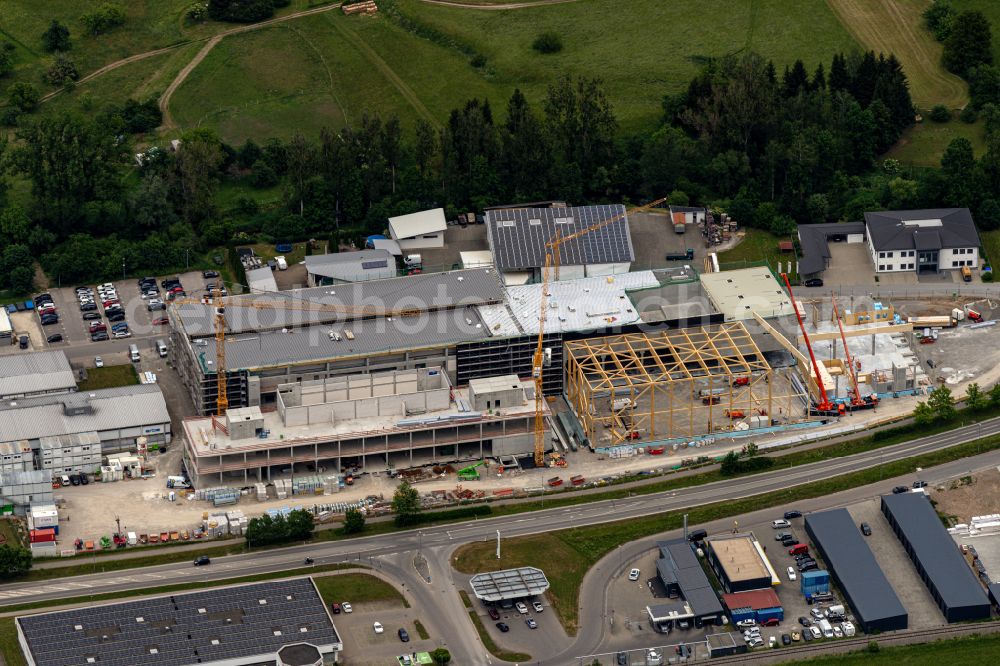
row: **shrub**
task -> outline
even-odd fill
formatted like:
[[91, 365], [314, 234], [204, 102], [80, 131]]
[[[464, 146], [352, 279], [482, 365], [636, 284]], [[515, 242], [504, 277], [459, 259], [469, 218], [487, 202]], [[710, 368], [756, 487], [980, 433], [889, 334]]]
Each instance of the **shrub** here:
[[18, 82], [11, 85], [8, 89], [8, 99], [11, 105], [15, 107], [22, 112], [30, 112], [37, 108], [40, 100], [40, 96], [36, 87], [31, 84], [24, 82]]
[[981, 275], [982, 282], [986, 283], [990, 283], [994, 282], [994, 276], [992, 271], [984, 271]]
[[478, 69], [485, 67], [487, 60], [486, 56], [482, 54], [475, 54], [470, 60], [470, 64], [474, 67]]
[[208, 16], [216, 20], [243, 23], [251, 23], [266, 19], [273, 16], [275, 4], [272, 0], [208, 0]]
[[208, 16], [208, 2], [195, 2], [188, 7], [185, 11], [185, 19], [191, 22], [200, 22], [205, 20]]
[[56, 86], [60, 86], [68, 82], [75, 81], [79, 78], [79, 73], [75, 64], [72, 60], [61, 55], [56, 57], [54, 61], [45, 74], [45, 80], [52, 85]]
[[961, 121], [968, 124], [972, 124], [976, 122], [978, 118], [978, 113], [975, 108], [968, 104], [961, 112], [959, 117]]
[[930, 112], [929, 117], [932, 121], [940, 123], [946, 122], [951, 119], [951, 111], [944, 105], [941, 104], [934, 106]]
[[62, 25], [54, 19], [42, 36], [43, 47], [46, 52], [65, 51], [71, 49], [70, 34], [69, 29]]
[[[14, 65], [13, 52], [5, 48], [1, 48], [0, 51], [0, 76], [3, 76], [13, 70]], [[4, 47], [10, 44], [8, 43], [4, 43]]]
[[256, 188], [267, 188], [276, 185], [279, 181], [278, 177], [266, 161], [261, 159], [256, 161], [252, 166], [252, 171], [250, 177], [251, 185]]
[[126, 17], [125, 11], [121, 6], [109, 3], [105, 3], [94, 10], [83, 15], [80, 19], [84, 26], [87, 33], [92, 36], [103, 34], [125, 23]]
[[556, 53], [562, 50], [563, 46], [559, 35], [553, 32], [546, 32], [541, 34], [533, 41], [532, 48], [538, 52], [544, 54], [549, 54]]
[[20, 113], [18, 109], [11, 106], [0, 109], [0, 125], [7, 127], [16, 127]]

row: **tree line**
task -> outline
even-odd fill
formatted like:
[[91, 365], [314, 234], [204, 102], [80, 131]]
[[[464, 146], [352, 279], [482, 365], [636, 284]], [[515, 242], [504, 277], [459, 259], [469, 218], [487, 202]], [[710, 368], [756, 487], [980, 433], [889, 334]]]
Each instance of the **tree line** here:
[[[10, 279], [19, 255], [6, 262], [6, 249], [13, 244], [38, 257], [50, 277], [69, 282], [127, 273], [166, 271], [183, 267], [212, 248], [239, 242], [293, 241], [313, 237], [352, 240], [383, 231], [388, 217], [441, 205], [451, 215], [496, 204], [553, 199], [576, 203], [632, 202], [670, 194], [671, 202], [720, 206], [741, 223], [788, 235], [797, 224], [859, 218], [865, 210], [926, 205], [970, 205], [990, 223], [1000, 224], [1000, 208], [976, 178], [994, 179], [991, 153], [972, 166], [958, 144], [941, 171], [907, 175], [895, 161], [878, 159], [915, 119], [905, 74], [895, 56], [868, 52], [837, 55], [810, 71], [799, 60], [779, 73], [774, 64], [751, 52], [709, 61], [680, 94], [664, 96], [662, 121], [652, 131], [623, 133], [600, 80], [564, 77], [553, 83], [536, 104], [516, 89], [498, 114], [489, 99], [471, 99], [452, 111], [440, 127], [423, 120], [405, 128], [398, 118], [364, 115], [359, 122], [342, 130], [323, 129], [317, 136], [254, 140], [233, 147], [205, 128], [184, 133], [177, 151], [153, 148], [136, 158], [130, 135], [160, 120], [154, 103], [132, 102], [85, 117], [68, 113], [20, 118], [17, 141], [4, 149], [3, 168], [31, 182], [31, 199], [26, 207], [0, 200], [0, 287], [15, 288]], [[216, 196], [222, 183], [246, 192], [221, 209]], [[261, 205], [253, 190], [265, 190], [272, 203]]]

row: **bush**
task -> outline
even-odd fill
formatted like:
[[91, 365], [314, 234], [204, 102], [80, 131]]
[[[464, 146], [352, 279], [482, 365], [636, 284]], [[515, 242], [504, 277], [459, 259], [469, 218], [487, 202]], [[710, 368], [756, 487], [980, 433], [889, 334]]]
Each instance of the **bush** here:
[[981, 275], [982, 282], [986, 283], [990, 283], [994, 282], [994, 276], [992, 271], [984, 271]]
[[0, 125], [7, 127], [17, 127], [20, 112], [18, 109], [11, 106], [0, 109]]
[[45, 74], [45, 80], [52, 85], [56, 86], [60, 86], [68, 82], [76, 81], [79, 77], [79, 73], [75, 64], [72, 60], [64, 56], [60, 55], [54, 61]]
[[151, 98], [144, 102], [140, 102], [134, 99], [129, 99], [117, 112], [124, 122], [127, 130], [131, 133], [144, 133], [155, 129], [162, 123], [162, 114], [157, 99]]
[[266, 161], [260, 159], [253, 164], [250, 179], [251, 185], [256, 188], [267, 188], [276, 185], [279, 181], [278, 176]]
[[978, 113], [975, 108], [968, 104], [961, 112], [959, 117], [962, 122], [969, 124], [975, 123], [978, 119]]
[[252, 23], [273, 17], [275, 4], [272, 0], [209, 0], [207, 9], [209, 17], [216, 20], [243, 23]]
[[532, 48], [538, 52], [544, 54], [549, 54], [556, 53], [562, 50], [563, 46], [559, 35], [553, 32], [546, 32], [541, 34], [533, 41]]
[[105, 3], [96, 9], [83, 15], [80, 19], [84, 26], [87, 33], [92, 36], [103, 34], [125, 23], [126, 17], [125, 11], [121, 6], [109, 3]]
[[185, 10], [185, 19], [191, 22], [200, 22], [208, 18], [208, 2], [195, 2]]
[[470, 64], [477, 69], [485, 67], [487, 60], [486, 56], [482, 54], [477, 54], [470, 59]]
[[65, 51], [71, 49], [70, 34], [69, 29], [62, 25], [58, 21], [53, 20], [48, 28], [42, 35], [42, 41], [44, 50], [48, 52]]
[[8, 89], [8, 99], [11, 105], [22, 112], [30, 112], [36, 109], [40, 101], [40, 95], [36, 87], [31, 84], [24, 82], [18, 82], [11, 85]]
[[934, 106], [930, 112], [929, 117], [933, 122], [943, 123], [951, 120], [951, 111], [944, 105], [940, 104], [935, 106]]

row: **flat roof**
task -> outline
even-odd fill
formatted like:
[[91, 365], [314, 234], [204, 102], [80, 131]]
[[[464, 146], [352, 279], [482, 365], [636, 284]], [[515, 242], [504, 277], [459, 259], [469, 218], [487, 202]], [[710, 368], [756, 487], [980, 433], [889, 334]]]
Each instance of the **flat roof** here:
[[394, 256], [388, 251], [384, 249], [368, 249], [360, 251], [344, 252], [305, 256], [305, 265], [308, 273], [319, 276], [351, 282], [378, 279], [387, 279], [396, 277], [396, 262]]
[[392, 238], [397, 240], [411, 238], [421, 235], [442, 232], [448, 227], [443, 208], [437, 208], [409, 214], [388, 218], [388, 224]]
[[[366, 416], [354, 419], [343, 419], [286, 426], [279, 411], [266, 411], [259, 413], [263, 420], [263, 429], [269, 432], [267, 437], [252, 436], [247, 438], [234, 440], [221, 430], [212, 429], [212, 417], [188, 417], [182, 422], [186, 437], [197, 457], [209, 457], [239, 453], [245, 451], [261, 451], [275, 447], [286, 447], [313, 442], [324, 443], [375, 435], [383, 435], [460, 424], [484, 422], [495, 423], [504, 419], [521, 418], [535, 413], [535, 405], [532, 401], [516, 406], [492, 409], [489, 415], [471, 411], [462, 411], [457, 402], [460, 398], [470, 404], [468, 388], [452, 388], [453, 398], [446, 409], [428, 411], [409, 417], [404, 415]], [[530, 379], [520, 382], [522, 387], [528, 389], [534, 387]]]
[[246, 271], [247, 284], [252, 294], [271, 293], [278, 291], [278, 287], [274, 277], [273, 271], [269, 267], [265, 266], [263, 267]]
[[732, 534], [707, 538], [706, 542], [711, 548], [729, 580], [733, 582], [752, 580], [766, 577], [771, 579], [771, 570], [764, 561], [756, 546], [756, 539], [747, 534]]
[[657, 561], [657, 569], [661, 576], [676, 582], [682, 594], [691, 607], [695, 615], [701, 617], [721, 614], [723, 610], [721, 603], [705, 572], [697, 558], [690, 543], [684, 537], [676, 539], [656, 542], [662, 556]]
[[494, 601], [511, 600], [528, 597], [544, 593], [549, 587], [549, 583], [543, 571], [533, 567], [523, 567], [513, 569], [477, 574], [470, 579], [470, 584], [476, 597], [485, 601]]
[[895, 525], [897, 533], [912, 558], [924, 572], [923, 577], [948, 619], [949, 611], [986, 605], [987, 616], [989, 603], [983, 588], [960, 552], [959, 548], [947, 532], [927, 497], [922, 493], [902, 493], [881, 497], [883, 511]]
[[0, 397], [55, 391], [67, 391], [76, 389], [76, 378], [64, 351], [42, 351], [0, 355]]
[[781, 603], [777, 594], [771, 587], [767, 589], [755, 590], [732, 593], [722, 595], [723, 601], [731, 611], [736, 609], [749, 608], [755, 611], [781, 607]]
[[[322, 324], [342, 323], [363, 316], [380, 316], [380, 312], [406, 310], [420, 312], [453, 309], [474, 305], [503, 302], [505, 295], [497, 271], [491, 267], [438, 273], [427, 273], [388, 279], [283, 291], [274, 293], [231, 296], [224, 298], [227, 334], [235, 334]], [[214, 306], [210, 303], [186, 303], [170, 306], [189, 337], [214, 336]], [[354, 313], [338, 312], [337, 307], [355, 309]]]
[[342, 641], [311, 578], [300, 578], [173, 594], [105, 605], [90, 605], [81, 608], [16, 617], [18, 628], [28, 646], [31, 661], [37, 666], [59, 666], [94, 663], [104, 666], [188, 666], [192, 664], [244, 663], [252, 659], [273, 663], [274, 654], [284, 646], [307, 642], [327, 653], [342, 649]]
[[804, 517], [806, 530], [835, 574], [839, 583], [861, 622], [866, 628], [881, 621], [902, 617], [905, 623], [908, 614], [872, 553], [854, 520], [845, 507], [831, 510], [808, 514]]
[[752, 319], [754, 310], [763, 317], [773, 317], [794, 314], [791, 301], [784, 287], [766, 267], [753, 267], [715, 273], [701, 273], [701, 282], [709, 298], [718, 311], [722, 313], [727, 321], [734, 320]]
[[[662, 284], [651, 270], [614, 275], [549, 282], [548, 305], [545, 327], [547, 333], [600, 329], [640, 322], [638, 310], [626, 293], [631, 290], [658, 287]], [[542, 283], [506, 287], [507, 302], [477, 308], [492, 335], [513, 336], [538, 333], [542, 293]]]
[[[143, 384], [81, 393], [44, 395], [0, 402], [0, 441], [32, 440], [44, 437], [163, 425], [171, 422], [162, 392], [157, 384]], [[64, 407], [67, 403], [75, 407], [90, 406], [84, 413], [67, 414]]]

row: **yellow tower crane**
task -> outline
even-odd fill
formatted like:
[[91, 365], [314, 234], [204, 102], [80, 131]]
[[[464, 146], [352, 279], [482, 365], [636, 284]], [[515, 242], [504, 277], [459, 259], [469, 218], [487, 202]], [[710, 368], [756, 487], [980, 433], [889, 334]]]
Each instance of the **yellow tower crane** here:
[[533, 358], [532, 374], [535, 387], [534, 454], [535, 467], [544, 467], [544, 407], [543, 384], [544, 348], [544, 335], [547, 312], [550, 269], [554, 269], [557, 281], [560, 262], [560, 249], [563, 244], [605, 227], [625, 217], [630, 213], [643, 212], [667, 200], [663, 197], [641, 206], [631, 208], [623, 212], [567, 235], [562, 235], [558, 232], [545, 244], [545, 259], [542, 271], [542, 291], [540, 301], [539, 330], [536, 349]]

